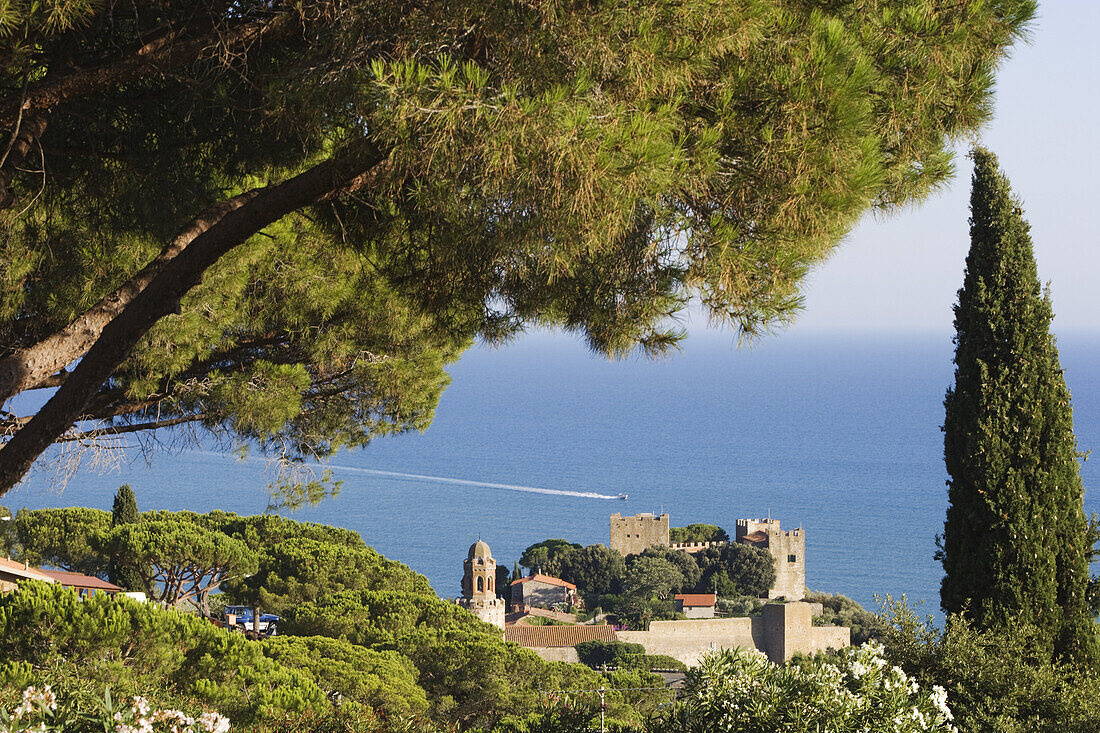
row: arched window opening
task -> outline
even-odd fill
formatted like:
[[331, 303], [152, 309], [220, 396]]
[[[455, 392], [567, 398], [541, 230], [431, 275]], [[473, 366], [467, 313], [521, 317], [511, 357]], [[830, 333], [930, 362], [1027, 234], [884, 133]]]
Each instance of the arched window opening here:
[[484, 590], [484, 582], [483, 578], [479, 577], [477, 579], [477, 591], [479, 592], [483, 592]]

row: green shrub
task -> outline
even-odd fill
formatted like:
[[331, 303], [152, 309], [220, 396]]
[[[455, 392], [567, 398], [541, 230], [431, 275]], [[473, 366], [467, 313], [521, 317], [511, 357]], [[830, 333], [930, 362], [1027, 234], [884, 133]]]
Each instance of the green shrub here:
[[628, 657], [639, 657], [645, 654], [645, 648], [640, 644], [615, 641], [610, 642], [594, 640], [577, 644], [575, 648], [582, 663], [594, 668], [599, 668], [605, 665], [612, 667], [625, 667], [638, 666], [628, 663]]
[[943, 689], [922, 690], [898, 668], [889, 666], [883, 659], [880, 646], [872, 643], [859, 648], [848, 648], [835, 655], [809, 658], [784, 665], [775, 665], [756, 652], [728, 650], [706, 655], [699, 666], [688, 671], [679, 702], [671, 711], [651, 721], [648, 733], [757, 733], [761, 731], [782, 731], [786, 733], [862, 733], [866, 731], [904, 733], [953, 731]]
[[685, 671], [689, 668], [684, 663], [672, 657], [665, 655], [651, 655], [647, 654], [640, 657], [639, 666], [643, 669], [651, 671], [654, 670], [664, 670]]
[[718, 598], [716, 606], [718, 610], [730, 616], [739, 617], [746, 617], [759, 615], [762, 612], [764, 601], [758, 598], [751, 596], [739, 596], [731, 598]]
[[851, 628], [851, 644], [858, 645], [872, 639], [882, 641], [889, 626], [887, 620], [877, 614], [866, 610], [855, 600], [839, 594], [834, 595], [820, 592], [808, 592], [804, 599], [808, 603], [821, 603], [823, 607], [823, 614], [814, 618], [814, 625], [844, 626]]
[[1093, 733], [1100, 730], [1100, 671], [1052, 662], [1049, 635], [1036, 628], [1021, 624], [998, 630], [983, 631], [976, 628], [963, 616], [950, 615], [942, 632], [928, 619], [919, 619], [905, 603], [888, 601], [890, 626], [885, 637], [886, 657], [925, 685], [937, 684], [945, 688], [959, 728], [965, 733], [991, 731], [1002, 733]]
[[220, 710], [236, 722], [327, 708], [329, 704], [322, 691], [304, 673], [289, 669], [266, 657], [261, 643], [247, 640], [243, 635], [219, 629], [197, 617], [124, 598], [112, 599], [100, 593], [83, 602], [69, 588], [32, 582], [21, 584], [17, 591], [0, 597], [0, 659], [17, 660], [34, 668], [29, 680], [24, 666], [10, 664], [0, 668], [0, 685], [27, 684], [51, 684], [59, 694], [87, 694], [99, 696], [106, 685], [118, 696], [148, 695], [155, 704], [176, 707], [188, 699]]

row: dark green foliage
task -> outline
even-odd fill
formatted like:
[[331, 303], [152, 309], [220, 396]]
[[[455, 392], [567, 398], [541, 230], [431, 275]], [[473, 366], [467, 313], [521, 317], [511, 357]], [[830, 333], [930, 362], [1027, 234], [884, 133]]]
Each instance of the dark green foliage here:
[[717, 593], [719, 597], [730, 598], [742, 596], [766, 597], [775, 581], [775, 570], [773, 558], [767, 550], [743, 544], [733, 543], [722, 547], [710, 548], [694, 554], [695, 559], [702, 572], [702, 577], [697, 587], [698, 592]]
[[[49, 683], [63, 690], [87, 690], [101, 696], [103, 686], [109, 684], [115, 697], [138, 694], [156, 697], [164, 689], [166, 702], [188, 698], [219, 710], [239, 723], [309, 709], [324, 710], [328, 703], [323, 693], [305, 674], [287, 668], [265, 657], [261, 643], [246, 640], [243, 635], [220, 630], [201, 618], [124, 599], [112, 600], [102, 593], [82, 602], [73, 591], [53, 585], [26, 583], [16, 592], [0, 597], [0, 660], [19, 660], [32, 665], [34, 678], [39, 684]], [[14, 666], [0, 666], [0, 685], [25, 683]]]
[[1050, 328], [1052, 308], [1040, 285], [1027, 223], [993, 154], [979, 148], [975, 151], [970, 223], [971, 245], [955, 315], [955, 384], [946, 395], [944, 433], [949, 502], [940, 556], [945, 570], [940, 603], [947, 614], [966, 612], [983, 629], [1021, 625], [1042, 629], [1058, 654], [1096, 661], [1096, 641], [1087, 599], [1090, 528], [1082, 509], [1083, 494], [1069, 395]]
[[723, 541], [727, 542], [731, 539], [725, 530], [715, 525], [700, 523], [694, 523], [683, 527], [673, 527], [669, 529], [670, 541], [674, 543]]
[[631, 665], [626, 662], [627, 657], [645, 655], [645, 649], [641, 644], [621, 642], [609, 642], [594, 640], [580, 643], [576, 646], [576, 650], [582, 663], [595, 668], [599, 668], [605, 665], [611, 667], [627, 667]]
[[723, 598], [718, 598], [716, 606], [718, 611], [730, 616], [742, 617], [746, 617], [758, 615], [762, 612], [764, 602], [761, 598], [754, 596], [739, 596], [741, 597]]
[[0, 505], [0, 555], [10, 558], [19, 555], [18, 546], [18, 539], [15, 526], [14, 517], [9, 509], [5, 506]]
[[687, 581], [680, 565], [664, 557], [646, 556], [639, 556], [632, 558], [622, 583], [624, 594], [644, 599], [655, 598], [662, 600], [669, 600]]
[[285, 540], [260, 552], [257, 571], [246, 578], [238, 578], [222, 588], [235, 602], [258, 606], [266, 611], [282, 615], [298, 605], [330, 594], [356, 590], [401, 591], [431, 595], [432, 591], [426, 578], [402, 564], [383, 557], [371, 548], [351, 546], [298, 537]]
[[356, 705], [363, 714], [369, 714], [369, 709], [374, 708], [388, 716], [403, 715], [420, 715], [428, 710], [428, 702], [424, 692], [417, 684], [418, 672], [408, 659], [393, 651], [376, 651], [341, 640], [317, 636], [303, 637], [276, 636], [263, 641], [263, 653], [284, 666], [305, 672], [327, 695], [341, 694], [343, 706]]
[[[135, 495], [129, 484], [123, 484], [116, 493], [111, 516], [111, 528], [124, 524], [131, 524], [140, 521]], [[129, 591], [149, 591], [142, 574], [132, 567], [119, 563], [116, 559], [108, 562], [108, 580], [113, 583]]]
[[576, 649], [581, 662], [595, 669], [604, 667], [647, 671], [656, 669], [667, 670], [685, 670], [686, 666], [674, 658], [662, 655], [647, 655], [644, 648], [641, 644], [618, 642], [588, 641], [577, 645]]
[[647, 654], [642, 656], [640, 662], [640, 666], [646, 670], [677, 671], [685, 671], [689, 668], [684, 663], [668, 655]]
[[558, 554], [556, 562], [561, 578], [576, 585], [581, 593], [601, 595], [617, 591], [625, 574], [626, 568], [622, 555], [617, 551], [598, 544]]
[[621, 594], [609, 594], [601, 598], [601, 602], [605, 610], [615, 618], [616, 622], [636, 630], [646, 630], [652, 620], [668, 620], [676, 617], [675, 604], [671, 596], [663, 599], [656, 596], [635, 595], [629, 592], [625, 592]]
[[427, 720], [420, 718], [409, 719], [402, 716], [391, 716], [383, 713], [363, 710], [357, 706], [352, 705], [345, 709], [336, 709], [320, 713], [308, 712], [303, 714], [289, 715], [274, 721], [265, 721], [261, 724], [250, 727], [250, 733], [454, 733], [450, 726], [438, 726]]
[[924, 689], [935, 684], [946, 688], [956, 724], [963, 733], [1092, 733], [1100, 729], [1100, 669], [1051, 661], [1049, 633], [1028, 624], [1014, 624], [982, 630], [962, 615], [949, 616], [944, 630], [935, 629], [930, 619], [920, 620], [904, 603], [892, 603], [888, 609], [891, 625], [884, 638], [886, 658], [916, 678]]
[[172, 605], [189, 599], [208, 614], [208, 595], [217, 589], [224, 580], [254, 573], [257, 567], [257, 556], [244, 542], [207, 527], [201, 520], [197, 521], [188, 512], [174, 513], [150, 513], [137, 523], [122, 524], [97, 537], [97, 544], [103, 555], [122, 566], [130, 568], [141, 576], [143, 587], [149, 589], [159, 601]]
[[667, 560], [677, 567], [683, 578], [683, 582], [672, 590], [675, 593], [695, 591], [702, 579], [702, 572], [693, 555], [689, 553], [660, 546], [652, 546], [644, 551], [638, 556], [632, 558], [632, 562], [637, 562], [638, 558], [652, 557]]
[[366, 544], [357, 532], [343, 528], [308, 522], [300, 522], [275, 514], [266, 514], [245, 516], [219, 511], [213, 511], [204, 515], [192, 514], [195, 519], [201, 518], [209, 527], [244, 542], [255, 552], [262, 552], [289, 539], [307, 539], [352, 548], [366, 548]]
[[111, 526], [138, 522], [140, 518], [135, 495], [132, 488], [129, 484], [122, 484], [115, 494], [111, 516]]
[[803, 600], [809, 603], [821, 603], [824, 611], [823, 615], [814, 617], [814, 625], [828, 625], [849, 627], [851, 631], [851, 641], [853, 645], [858, 645], [870, 640], [881, 641], [889, 626], [887, 620], [877, 614], [867, 611], [858, 603], [852, 599], [842, 595], [817, 592], [808, 592]]
[[18, 512], [14, 524], [21, 550], [20, 560], [36, 565], [49, 565], [63, 569], [101, 577], [106, 574], [108, 558], [99, 550], [97, 539], [109, 529], [111, 514], [101, 510], [75, 507], [69, 508], [30, 510], [23, 509]]
[[523, 551], [519, 560], [519, 565], [527, 569], [532, 573], [538, 572], [555, 577], [560, 577], [561, 568], [558, 562], [560, 557], [573, 551], [583, 549], [581, 545], [562, 539], [548, 539], [530, 546]]
[[342, 638], [362, 646], [395, 649], [402, 638], [414, 631], [426, 629], [441, 630], [445, 629], [470, 630], [486, 634], [500, 634], [497, 630], [456, 605], [422, 593], [386, 591], [347, 591], [322, 597], [314, 601], [302, 603], [288, 610], [280, 629], [281, 633], [310, 636], [315, 635]]
[[[488, 724], [506, 713], [522, 715], [537, 711], [542, 701], [538, 690], [596, 689], [604, 682], [598, 674], [581, 665], [543, 661], [533, 652], [502, 641], [497, 629], [479, 623], [477, 627], [438, 629], [423, 628], [404, 637], [399, 644], [402, 653], [411, 659], [420, 671], [420, 683], [427, 693], [435, 719], [451, 721], [465, 728]], [[620, 694], [611, 694], [612, 702], [621, 701]]]
[[501, 563], [496, 567], [494, 587], [498, 596], [508, 601], [510, 592], [509, 579], [510, 573], [505, 563]]
[[[695, 296], [717, 317], [752, 335], [788, 321], [800, 307], [802, 282], [868, 209], [888, 209], [920, 200], [951, 175], [951, 143], [989, 118], [993, 71], [1035, 12], [1031, 0], [978, 3], [795, 3], [778, 0], [559, 4], [499, 2], [446, 3], [192, 0], [127, 6], [115, 3], [10, 3], [0, 6], [0, 139], [17, 142], [0, 173], [0, 375], [23, 375], [0, 389], [2, 401], [73, 365], [58, 394], [56, 423], [4, 416], [1, 427], [25, 438], [0, 449], [1, 493], [22, 475], [12, 445], [36, 455], [83, 416], [144, 428], [187, 421], [274, 452], [313, 456], [428, 424], [448, 378], [443, 368], [477, 337], [497, 342], [530, 325], [559, 325], [604, 354], [665, 351], [682, 336], [674, 318]], [[198, 216], [260, 186], [236, 217], [206, 214], [203, 256], [165, 257], [163, 279], [108, 322], [119, 323], [117, 338], [64, 338], [61, 329], [127, 284]], [[319, 167], [328, 175], [314, 187], [265, 188]], [[54, 361], [27, 351], [57, 335]]]

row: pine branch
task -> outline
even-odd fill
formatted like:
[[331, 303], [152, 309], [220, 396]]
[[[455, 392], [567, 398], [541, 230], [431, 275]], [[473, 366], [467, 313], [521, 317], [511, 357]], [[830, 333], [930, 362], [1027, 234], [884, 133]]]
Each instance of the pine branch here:
[[[350, 149], [284, 182], [248, 192], [223, 202], [187, 227], [188, 236], [173, 242], [171, 257], [158, 257], [159, 264], [143, 288], [129, 287], [125, 306], [112, 303], [106, 307], [118, 313], [97, 328], [84, 330], [72, 339], [82, 345], [83, 357], [51, 399], [0, 450], [0, 496], [21, 480], [39, 455], [69, 429], [117, 367], [127, 358], [142, 337], [162, 318], [177, 310], [180, 299], [198, 284], [203, 274], [223, 256], [265, 227], [297, 209], [370, 184], [375, 176], [383, 174], [382, 156], [377, 150], [369, 149], [360, 153]], [[17, 383], [38, 366], [33, 363], [9, 365], [9, 380]]]

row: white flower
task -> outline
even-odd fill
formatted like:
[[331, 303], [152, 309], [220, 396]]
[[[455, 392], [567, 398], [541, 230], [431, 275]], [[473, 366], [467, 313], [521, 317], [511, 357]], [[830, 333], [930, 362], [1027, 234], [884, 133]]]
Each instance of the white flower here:
[[227, 733], [231, 727], [228, 718], [215, 712], [209, 712], [203, 714], [199, 719], [200, 726], [207, 733]]
[[947, 704], [947, 694], [945, 689], [938, 685], [933, 685], [930, 695], [930, 699], [933, 705], [942, 713], [946, 720], [952, 720], [953, 717]]
[[131, 708], [136, 716], [142, 717], [146, 716], [150, 711], [150, 707], [146, 698], [139, 696], [135, 696], [133, 699]]

